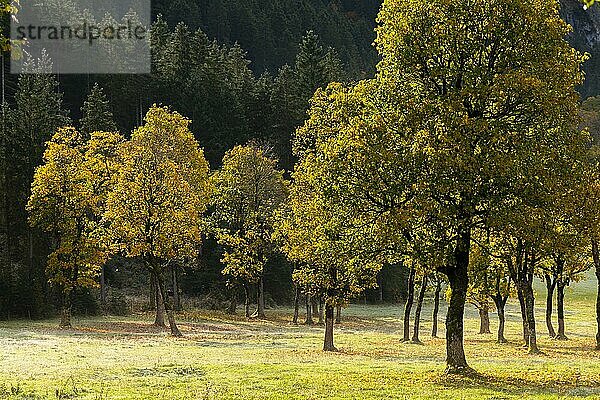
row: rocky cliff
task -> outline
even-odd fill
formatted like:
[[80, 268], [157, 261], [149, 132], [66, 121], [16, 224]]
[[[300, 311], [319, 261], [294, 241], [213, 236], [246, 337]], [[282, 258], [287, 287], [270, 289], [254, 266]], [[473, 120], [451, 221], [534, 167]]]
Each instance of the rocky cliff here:
[[591, 57], [586, 63], [584, 67], [586, 74], [586, 83], [579, 89], [583, 97], [595, 96], [600, 95], [600, 4], [597, 4], [585, 11], [582, 4], [579, 0], [561, 0], [561, 14], [564, 20], [573, 27], [573, 31], [568, 39], [574, 47], [583, 52], [589, 53]]

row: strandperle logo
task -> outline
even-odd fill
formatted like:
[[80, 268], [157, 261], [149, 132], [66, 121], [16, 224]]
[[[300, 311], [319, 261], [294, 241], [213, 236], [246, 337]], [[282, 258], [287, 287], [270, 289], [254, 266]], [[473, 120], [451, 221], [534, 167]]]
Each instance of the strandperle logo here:
[[[21, 0], [13, 5], [17, 11], [12, 17], [11, 28], [11, 37], [20, 51], [13, 52], [11, 63], [11, 72], [16, 73], [100, 74], [150, 74], [151, 57], [149, 39], [150, 34], [151, 8], [150, 0], [113, 0], [98, 2], [91, 0], [78, 0], [65, 2], [61, 0]], [[31, 68], [32, 65], [44, 65], [44, 68]], [[34, 61], [44, 59], [43, 64]]]
[[91, 45], [100, 40], [117, 40], [130, 39], [145, 40], [147, 37], [147, 28], [132, 21], [128, 20], [126, 25], [113, 26], [109, 25], [105, 26], [89, 25], [86, 21], [74, 27], [68, 26], [36, 26], [32, 25], [26, 26], [18, 26], [16, 29], [17, 33], [16, 40], [21, 41], [44, 40], [85, 40]]

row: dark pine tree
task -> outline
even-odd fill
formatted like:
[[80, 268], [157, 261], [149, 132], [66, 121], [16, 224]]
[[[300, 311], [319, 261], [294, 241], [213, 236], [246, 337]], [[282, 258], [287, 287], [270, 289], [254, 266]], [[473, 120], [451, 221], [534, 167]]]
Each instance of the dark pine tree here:
[[82, 117], [80, 121], [80, 130], [84, 137], [89, 137], [91, 133], [100, 131], [103, 132], [113, 132], [117, 131], [117, 127], [114, 121], [113, 115], [110, 104], [101, 86], [97, 83], [95, 83], [87, 98], [81, 110], [82, 114]]

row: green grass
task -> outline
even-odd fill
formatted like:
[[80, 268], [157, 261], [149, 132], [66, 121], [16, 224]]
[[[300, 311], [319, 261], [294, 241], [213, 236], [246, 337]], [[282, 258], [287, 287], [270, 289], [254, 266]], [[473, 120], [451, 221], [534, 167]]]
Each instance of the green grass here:
[[[336, 331], [336, 345], [342, 350], [336, 354], [325, 354], [320, 351], [323, 331], [321, 327], [293, 326], [290, 322], [290, 309], [269, 310], [269, 321], [248, 321], [209, 311], [190, 312], [179, 316], [184, 339], [174, 339], [148, 325], [152, 315], [140, 315], [129, 318], [76, 319], [77, 328], [71, 331], [56, 330], [57, 321], [1, 323], [0, 328], [0, 398], [42, 399], [220, 399], [224, 398], [273, 399], [311, 399], [334, 398], [369, 399], [393, 398], [408, 399], [501, 399], [524, 398], [551, 399], [580, 397], [600, 398], [600, 352], [593, 352], [595, 330], [594, 299], [595, 282], [591, 280], [572, 288], [567, 295], [567, 329], [570, 341], [559, 342], [546, 338], [542, 303], [538, 300], [538, 334], [543, 355], [529, 356], [520, 345], [520, 325], [518, 309], [514, 302], [509, 305], [507, 333], [510, 344], [496, 345], [493, 335], [477, 335], [478, 319], [475, 310], [469, 308], [466, 320], [466, 349], [469, 362], [482, 376], [471, 378], [447, 377], [443, 374], [445, 345], [443, 339], [430, 339], [430, 306], [425, 308], [421, 335], [425, 345], [400, 344], [402, 306], [353, 306], [344, 312], [344, 322]], [[544, 291], [538, 287], [538, 297], [543, 299]], [[444, 333], [440, 317], [440, 336]]]

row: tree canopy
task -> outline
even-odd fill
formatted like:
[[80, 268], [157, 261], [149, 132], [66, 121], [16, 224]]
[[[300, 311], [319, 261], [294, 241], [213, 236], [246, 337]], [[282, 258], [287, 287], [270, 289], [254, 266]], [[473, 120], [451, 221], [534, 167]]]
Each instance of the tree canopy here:
[[109, 194], [105, 219], [110, 225], [110, 232], [115, 248], [128, 257], [139, 257], [158, 282], [160, 291], [167, 310], [172, 334], [180, 335], [174, 319], [170, 301], [166, 294], [163, 274], [171, 261], [192, 257], [198, 253], [203, 229], [202, 215], [206, 208], [210, 191], [208, 179], [209, 168], [201, 149], [188, 128], [190, 121], [165, 107], [152, 107], [146, 116], [145, 124], [134, 132], [130, 141], [124, 143], [122, 149], [123, 165], [118, 176], [115, 189]]
[[225, 154], [222, 167], [212, 175], [211, 180], [214, 190], [212, 195], [210, 219], [212, 223], [214, 232], [219, 244], [225, 248], [222, 260], [224, 264], [223, 274], [231, 279], [231, 284], [243, 284], [248, 297], [248, 284], [260, 283], [257, 316], [264, 318], [264, 302], [262, 284], [267, 263], [276, 251], [272, 237], [275, 212], [283, 203], [287, 196], [287, 184], [283, 176], [283, 171], [277, 170], [277, 161], [255, 143], [245, 146], [237, 146]]
[[[303, 157], [312, 159], [327, 178], [327, 195], [368, 223], [375, 236], [388, 239], [378, 243], [380, 252], [386, 252], [397, 259], [407, 255], [419, 261], [426, 254], [427, 266], [445, 273], [452, 287], [447, 322], [447, 370], [459, 372], [468, 369], [463, 348], [463, 316], [468, 284], [468, 268], [473, 234], [507, 212], [544, 196], [547, 200], [558, 193], [561, 174], [579, 159], [580, 150], [587, 142], [587, 135], [577, 132], [578, 97], [575, 87], [582, 82], [581, 64], [585, 58], [571, 48], [564, 39], [569, 27], [559, 19], [557, 5], [550, 2], [524, 3], [516, 0], [460, 2], [448, 1], [386, 0], [381, 11], [376, 44], [382, 58], [376, 79], [360, 83], [348, 91], [331, 89], [336, 95], [325, 98], [318, 93], [301, 138], [315, 146], [315, 155], [305, 151]], [[565, 163], [557, 169], [557, 160]]]

